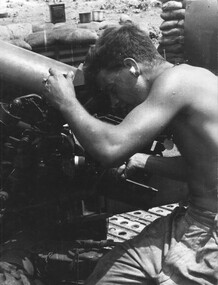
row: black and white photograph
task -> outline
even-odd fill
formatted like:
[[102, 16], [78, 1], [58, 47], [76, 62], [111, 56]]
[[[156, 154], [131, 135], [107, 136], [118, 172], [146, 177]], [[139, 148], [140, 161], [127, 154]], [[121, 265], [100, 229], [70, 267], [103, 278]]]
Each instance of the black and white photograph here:
[[218, 285], [218, 21], [218, 0], [0, 0], [0, 285]]

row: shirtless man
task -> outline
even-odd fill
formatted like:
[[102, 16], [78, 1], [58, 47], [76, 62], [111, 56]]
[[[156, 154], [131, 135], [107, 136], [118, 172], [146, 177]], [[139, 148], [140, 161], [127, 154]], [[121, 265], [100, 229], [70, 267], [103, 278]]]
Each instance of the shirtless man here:
[[[116, 247], [101, 260], [85, 284], [145, 284], [214, 285], [218, 284], [218, 199], [217, 195], [218, 169], [218, 92], [217, 77], [208, 70], [183, 64], [174, 66], [161, 57], [146, 34], [134, 25], [126, 25], [118, 27], [108, 28], [98, 40], [95, 46], [87, 57], [85, 68], [85, 75], [86, 83], [89, 88], [107, 95], [114, 100], [130, 105], [132, 109], [120, 124], [116, 126], [102, 122], [88, 114], [77, 100], [72, 82], [72, 74], [68, 74], [66, 79], [55, 70], [50, 70], [50, 74], [45, 87], [45, 96], [63, 115], [83, 147], [96, 159], [106, 167], [118, 166], [142, 149], [167, 127], [170, 127], [181, 156], [170, 158], [150, 156], [145, 164], [145, 171], [151, 170], [167, 175], [168, 168], [175, 171], [175, 175], [187, 181], [190, 194], [190, 204], [187, 209], [181, 208], [176, 209], [172, 214], [157, 220], [143, 230], [138, 236]], [[141, 159], [139, 166], [144, 166]]]

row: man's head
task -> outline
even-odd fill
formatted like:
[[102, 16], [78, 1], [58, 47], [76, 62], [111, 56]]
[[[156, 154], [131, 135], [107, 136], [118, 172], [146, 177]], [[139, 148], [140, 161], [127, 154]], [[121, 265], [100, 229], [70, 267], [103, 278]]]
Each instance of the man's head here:
[[[96, 43], [90, 50], [87, 56], [84, 67], [86, 85], [88, 86], [88, 90], [98, 94], [98, 90], [103, 89], [99, 85], [99, 80], [103, 81], [105, 77], [109, 78], [111, 73], [113, 72], [115, 76], [111, 76], [111, 87], [115, 81], [116, 77], [119, 81], [120, 71], [127, 68], [130, 75], [136, 79], [140, 74], [140, 69], [138, 64], [143, 64], [149, 71], [153, 66], [163, 62], [164, 60], [157, 51], [155, 47], [147, 34], [137, 26], [133, 24], [125, 24], [127, 25], [108, 27], [103, 33]], [[101, 78], [98, 77], [101, 72]], [[124, 79], [128, 80], [127, 77]]]

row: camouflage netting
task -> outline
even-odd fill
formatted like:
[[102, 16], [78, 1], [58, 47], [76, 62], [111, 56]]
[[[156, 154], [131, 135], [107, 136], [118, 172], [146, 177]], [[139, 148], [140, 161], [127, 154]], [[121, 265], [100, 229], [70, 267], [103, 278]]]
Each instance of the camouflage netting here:
[[184, 55], [184, 32], [185, 10], [185, 0], [175, 0], [177, 1], [169, 0], [162, 0], [162, 9], [161, 18], [164, 20], [161, 25], [160, 28], [162, 35], [159, 41], [159, 45], [158, 50], [164, 58], [165, 57], [170, 63], [177, 64], [185, 62]]

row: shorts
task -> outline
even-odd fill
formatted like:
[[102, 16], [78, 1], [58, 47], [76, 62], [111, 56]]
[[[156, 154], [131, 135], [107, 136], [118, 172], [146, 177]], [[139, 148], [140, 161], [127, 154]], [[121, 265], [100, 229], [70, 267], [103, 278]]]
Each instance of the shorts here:
[[138, 235], [131, 240], [127, 241], [118, 245], [101, 259], [99, 261], [94, 271], [85, 284], [90, 285], [111, 284], [116, 285], [132, 285], [136, 284], [151, 285], [155, 284], [174, 285], [218, 285], [218, 235], [217, 214], [209, 212], [202, 211], [192, 206], [187, 209], [181, 208], [176, 208], [172, 213], [165, 217], [161, 217], [148, 226]]

